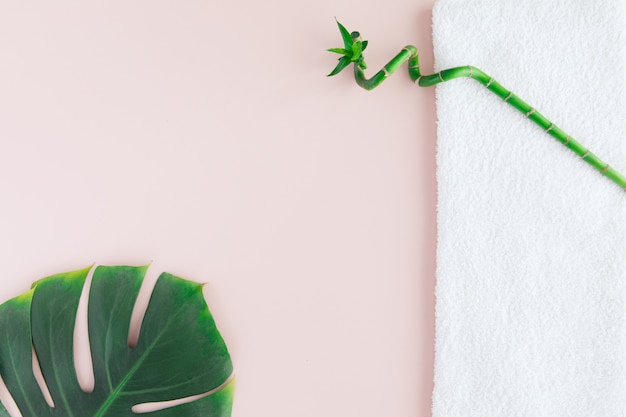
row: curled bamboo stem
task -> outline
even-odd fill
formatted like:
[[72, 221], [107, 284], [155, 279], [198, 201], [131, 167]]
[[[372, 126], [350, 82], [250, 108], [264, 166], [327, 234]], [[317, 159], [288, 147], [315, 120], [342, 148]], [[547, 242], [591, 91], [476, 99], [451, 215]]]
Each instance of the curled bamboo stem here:
[[[534, 108], [483, 71], [470, 65], [446, 69], [430, 75], [422, 75], [420, 71], [418, 53], [417, 48], [411, 45], [407, 45], [380, 70], [368, 79], [364, 73], [365, 66], [361, 65], [362, 59], [358, 62], [354, 62], [354, 74], [357, 84], [365, 89], [370, 90], [378, 86], [402, 65], [408, 61], [408, 72], [414, 83], [421, 87], [429, 87], [455, 79], [464, 77], [474, 79], [519, 111], [550, 135], [560, 142], [597, 170], [603, 175], [613, 181], [624, 190], [626, 190], [626, 177], [601, 159]], [[360, 42], [360, 36], [358, 32], [351, 32], [353, 42]]]

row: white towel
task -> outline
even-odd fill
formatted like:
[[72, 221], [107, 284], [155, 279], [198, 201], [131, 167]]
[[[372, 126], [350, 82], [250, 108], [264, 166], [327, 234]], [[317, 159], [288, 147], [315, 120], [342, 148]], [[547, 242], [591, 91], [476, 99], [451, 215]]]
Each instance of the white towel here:
[[[438, 137], [437, 167], [438, 187], [438, 229], [435, 381], [433, 399], [433, 417], [626, 417], [626, 193], [533, 123], [473, 79], [451, 80], [437, 87]], [[433, 23], [436, 70], [469, 64], [482, 69], [622, 173], [626, 173], [625, 5], [619, 0], [438, 0], [433, 11]]]

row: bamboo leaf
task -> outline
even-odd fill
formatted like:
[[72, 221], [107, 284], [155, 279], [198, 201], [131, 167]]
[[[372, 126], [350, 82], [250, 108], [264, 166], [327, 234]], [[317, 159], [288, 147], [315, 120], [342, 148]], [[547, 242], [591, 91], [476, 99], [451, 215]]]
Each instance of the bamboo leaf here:
[[358, 41], [353, 43], [352, 48], [352, 55], [351, 59], [352, 61], [356, 61], [361, 57], [362, 49], [362, 41]]
[[339, 59], [339, 63], [337, 65], [330, 74], [326, 75], [329, 76], [333, 76], [337, 74], [347, 67], [351, 62], [350, 58], [347, 56], [345, 56]]
[[337, 20], [336, 21], [338, 26], [344, 43], [345, 49], [350, 50], [351, 50], [353, 43], [352, 37], [351, 36], [347, 29]]
[[369, 41], [366, 40], [362, 41], [362, 50], [363, 52], [366, 48], [368, 44], [368, 42]]
[[327, 51], [336, 53], [344, 55], [349, 55], [350, 53], [351, 52], [343, 48], [329, 48], [331, 49], [327, 49]]

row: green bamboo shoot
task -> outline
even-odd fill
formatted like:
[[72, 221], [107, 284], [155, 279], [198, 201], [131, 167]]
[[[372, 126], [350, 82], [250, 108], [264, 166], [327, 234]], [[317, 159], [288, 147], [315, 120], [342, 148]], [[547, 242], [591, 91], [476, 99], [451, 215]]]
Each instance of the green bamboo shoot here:
[[408, 61], [408, 70], [411, 80], [420, 87], [428, 87], [455, 79], [464, 77], [474, 79], [519, 111], [550, 135], [560, 142], [597, 170], [626, 191], [626, 177], [605, 162], [547, 118], [533, 107], [478, 68], [469, 65], [447, 69], [428, 75], [421, 75], [417, 48], [411, 45], [406, 46], [384, 66], [369, 79], [363, 74], [366, 67], [362, 53], [368, 42], [362, 40], [358, 31], [350, 33], [337, 21], [343, 39], [345, 48], [334, 48], [328, 50], [342, 55], [336, 68], [329, 75], [335, 75], [350, 64], [354, 62], [354, 74], [357, 84], [367, 90], [376, 88], [403, 64]]

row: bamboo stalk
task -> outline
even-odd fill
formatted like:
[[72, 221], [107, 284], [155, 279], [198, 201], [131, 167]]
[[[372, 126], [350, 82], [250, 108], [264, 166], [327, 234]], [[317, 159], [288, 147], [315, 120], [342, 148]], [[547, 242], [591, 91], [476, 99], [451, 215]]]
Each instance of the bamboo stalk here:
[[[354, 63], [354, 74], [357, 84], [367, 90], [372, 90], [378, 86], [408, 60], [408, 72], [414, 83], [421, 87], [429, 87], [455, 79], [464, 77], [474, 79], [519, 111], [550, 135], [560, 142], [597, 170], [603, 175], [613, 181], [624, 190], [626, 190], [626, 177], [605, 162], [547, 118], [533, 107], [478, 68], [470, 65], [446, 69], [434, 74], [426, 75], [421, 74], [419, 64], [418, 50], [415, 46], [407, 45], [380, 70], [369, 79], [364, 75], [365, 65], [361, 52], [364, 47], [360, 49], [358, 54], [346, 54], [343, 59], [348, 58], [348, 62]], [[349, 41], [345, 35], [347, 31], [338, 22], [346, 47], [363, 43], [358, 32], [351, 32]], [[333, 75], [344, 68], [334, 71]]]

